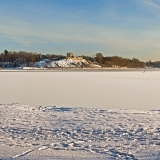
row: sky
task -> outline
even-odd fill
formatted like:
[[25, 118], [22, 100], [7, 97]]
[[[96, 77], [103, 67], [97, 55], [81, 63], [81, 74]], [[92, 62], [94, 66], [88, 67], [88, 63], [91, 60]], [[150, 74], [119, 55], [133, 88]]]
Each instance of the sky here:
[[57, 54], [66, 55], [67, 52], [71, 52], [76, 56], [81, 55], [92, 56], [97, 53], [101, 53], [105, 56], [119, 56], [127, 58], [137, 58], [143, 61], [153, 60], [154, 61], [160, 61], [160, 0], [13, 0], [0, 0], [0, 53], [4, 52], [5, 49], [9, 51], [23, 51], [40, 53], [45, 54]]

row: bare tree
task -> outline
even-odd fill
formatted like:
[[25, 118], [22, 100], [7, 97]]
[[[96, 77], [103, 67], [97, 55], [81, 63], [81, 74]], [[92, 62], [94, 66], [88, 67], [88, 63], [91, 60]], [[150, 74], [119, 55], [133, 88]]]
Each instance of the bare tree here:
[[96, 53], [96, 61], [100, 64], [104, 63], [103, 62], [103, 57], [102, 53]]

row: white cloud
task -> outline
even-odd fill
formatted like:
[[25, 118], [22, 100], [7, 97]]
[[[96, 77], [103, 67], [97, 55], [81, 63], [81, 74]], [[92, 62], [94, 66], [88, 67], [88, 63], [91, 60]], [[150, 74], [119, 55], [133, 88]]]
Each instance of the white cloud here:
[[142, 0], [143, 2], [151, 7], [158, 9], [160, 9], [160, 5], [158, 4], [152, 0]]

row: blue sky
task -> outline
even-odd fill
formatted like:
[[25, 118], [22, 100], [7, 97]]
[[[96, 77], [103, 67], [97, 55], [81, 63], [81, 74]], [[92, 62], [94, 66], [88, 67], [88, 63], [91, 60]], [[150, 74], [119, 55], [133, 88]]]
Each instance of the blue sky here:
[[68, 52], [72, 52], [76, 55], [86, 55], [90, 56], [94, 55], [98, 52], [100, 52], [105, 56], [112, 56], [116, 55], [128, 58], [132, 58], [135, 57], [145, 61], [150, 60], [160, 60], [160, 4], [160, 0], [13, 0], [0, 0], [0, 54], [6, 49], [10, 51], [22, 51], [35, 52], [45, 54], [60, 54], [64, 55]]

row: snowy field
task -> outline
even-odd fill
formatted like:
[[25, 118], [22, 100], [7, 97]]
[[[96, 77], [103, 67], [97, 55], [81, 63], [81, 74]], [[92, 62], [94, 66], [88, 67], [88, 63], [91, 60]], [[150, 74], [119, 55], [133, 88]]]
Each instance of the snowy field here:
[[51, 160], [56, 159], [80, 160], [84, 159], [88, 160], [107, 159], [141, 159], [145, 160], [150, 159], [160, 159], [160, 122], [160, 72], [153, 72], [65, 72], [1, 72], [0, 75], [0, 140], [0, 159], [10, 160], [14, 159], [16, 160], [47, 159]]

